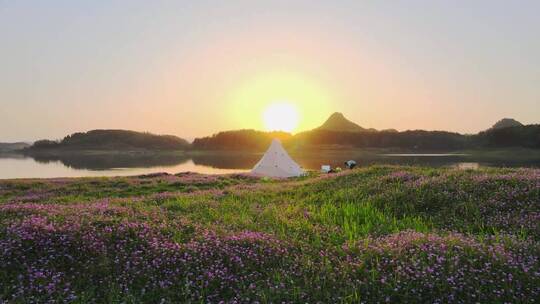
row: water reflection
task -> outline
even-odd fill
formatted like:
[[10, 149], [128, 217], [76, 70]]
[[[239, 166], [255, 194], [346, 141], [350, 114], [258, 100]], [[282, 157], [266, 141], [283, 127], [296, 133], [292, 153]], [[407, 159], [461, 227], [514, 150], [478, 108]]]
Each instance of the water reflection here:
[[40, 155], [30, 156], [37, 162], [43, 164], [58, 162], [69, 168], [78, 169], [101, 170], [105, 170], [123, 168], [137, 168], [162, 167], [173, 166], [187, 162], [191, 158], [183, 154], [167, 154], [145, 153], [126, 153], [124, 154], [72, 154], [50, 155]]
[[254, 153], [207, 153], [203, 154], [195, 154], [191, 156], [194, 163], [198, 165], [207, 166], [215, 168], [226, 169], [243, 169], [247, 170], [253, 168], [262, 156], [262, 154]]
[[[257, 153], [192, 152], [194, 153], [145, 153], [87, 154], [66, 153], [61, 155], [52, 155], [26, 156], [19, 154], [0, 154], [0, 178], [11, 178], [97, 176], [134, 175], [161, 172], [176, 173], [186, 171], [191, 171], [210, 174], [219, 174], [248, 171], [255, 165], [263, 154]], [[517, 158], [487, 159], [478, 156], [462, 154], [385, 154], [365, 153], [361, 151], [331, 151], [291, 153], [292, 157], [304, 168], [310, 170], [319, 170], [321, 165], [326, 164], [336, 167], [344, 167], [343, 163], [350, 159], [356, 160], [359, 166], [365, 166], [375, 164], [409, 165], [439, 167], [452, 167], [460, 169], [477, 169], [484, 166], [507, 167], [540, 167], [540, 157], [532, 158], [525, 160]]]

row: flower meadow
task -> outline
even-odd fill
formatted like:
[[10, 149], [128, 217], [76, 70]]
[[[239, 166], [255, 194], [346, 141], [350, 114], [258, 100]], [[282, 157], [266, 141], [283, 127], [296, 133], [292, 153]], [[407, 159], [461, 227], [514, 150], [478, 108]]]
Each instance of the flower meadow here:
[[0, 303], [537, 303], [540, 295], [540, 169], [496, 169], [466, 170], [384, 166], [372, 166], [329, 175], [312, 174], [306, 177], [286, 180], [259, 179], [243, 175], [157, 174], [132, 177], [24, 180], [2, 180], [0, 184]]

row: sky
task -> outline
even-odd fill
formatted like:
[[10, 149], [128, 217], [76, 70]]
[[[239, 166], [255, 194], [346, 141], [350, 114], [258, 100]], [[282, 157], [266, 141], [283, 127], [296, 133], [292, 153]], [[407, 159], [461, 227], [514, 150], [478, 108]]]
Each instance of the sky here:
[[249, 128], [264, 130], [265, 109], [275, 103], [292, 104], [298, 112], [297, 132], [317, 127], [333, 112], [342, 112], [348, 118], [366, 128], [446, 130], [472, 134], [487, 128], [503, 117], [511, 117], [527, 124], [540, 122], [540, 1], [293, 1], [204, 1], [110, 1], [46, 1], [0, 0], [0, 142], [37, 140], [43, 138], [58, 139], [72, 132], [112, 128], [176, 135], [190, 139], [226, 130]]

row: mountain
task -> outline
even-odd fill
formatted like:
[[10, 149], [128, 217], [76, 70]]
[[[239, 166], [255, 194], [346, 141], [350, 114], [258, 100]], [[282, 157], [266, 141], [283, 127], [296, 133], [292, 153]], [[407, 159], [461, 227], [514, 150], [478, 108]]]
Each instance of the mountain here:
[[112, 150], [119, 151], [142, 150], [158, 151], [165, 150], [185, 150], [190, 148], [190, 144], [185, 139], [170, 135], [158, 135], [140, 132], [124, 130], [94, 130], [83, 133], [76, 133], [67, 136], [60, 141], [42, 140], [36, 142], [25, 151], [62, 150]]
[[444, 151], [480, 148], [509, 148], [513, 147], [540, 148], [540, 125], [524, 125], [514, 119], [506, 118], [499, 121], [491, 128], [475, 135], [463, 135], [459, 133], [440, 131], [411, 130], [400, 132], [393, 129], [378, 131], [371, 129], [366, 129], [346, 119], [342, 113], [333, 113], [322, 126], [313, 130], [296, 134], [287, 144], [297, 147], [330, 146], [345, 146], [361, 148], [395, 148], [409, 150], [439, 150]]
[[181, 138], [169, 135], [157, 135], [125, 130], [94, 130], [83, 133], [76, 133], [67, 136], [60, 141], [42, 140], [36, 142], [30, 147], [23, 143], [7, 144], [0, 144], [0, 152], [7, 150], [12, 151], [23, 148], [23, 152], [32, 155], [59, 155], [63, 152], [84, 151], [157, 151], [208, 150], [262, 152], [267, 149], [273, 138], [279, 138], [287, 148], [297, 150], [307, 149], [323, 146], [334, 147], [345, 146], [359, 148], [395, 148], [404, 150], [425, 151], [435, 150], [448, 151], [464, 149], [522, 147], [540, 149], [540, 125], [524, 125], [512, 119], [504, 119], [496, 123], [492, 128], [474, 135], [464, 135], [452, 132], [438, 131], [411, 130], [402, 132], [392, 129], [378, 131], [374, 129], [366, 129], [346, 119], [342, 113], [334, 113], [320, 127], [293, 135], [283, 132], [267, 132], [252, 130], [237, 130], [220, 132], [211, 136], [196, 138], [192, 144]]
[[518, 121], [511, 118], [503, 118], [494, 124], [491, 128], [492, 130], [495, 129], [499, 129], [511, 127], [519, 127], [524, 125]]
[[369, 131], [373, 132], [377, 130], [373, 129], [366, 129], [351, 121], [345, 118], [343, 114], [338, 112], [334, 112], [319, 128], [318, 126], [317, 130], [333, 131], [344, 132], [364, 132]]
[[540, 134], [538, 125], [523, 126], [518, 122], [507, 118], [496, 124], [495, 128], [473, 135], [463, 135], [455, 132], [418, 130], [398, 131], [394, 129], [377, 130], [364, 128], [355, 123], [350, 121], [341, 113], [333, 113], [324, 124], [317, 128], [292, 135], [284, 132], [267, 132], [252, 130], [240, 130], [220, 132], [209, 137], [196, 138], [191, 146], [195, 150], [222, 150], [260, 152], [265, 151], [273, 138], [279, 138], [287, 148], [295, 150], [310, 149], [323, 146], [332, 147], [345, 146], [359, 148], [394, 148], [406, 151], [450, 151], [488, 147], [493, 148], [519, 147], [534, 148], [540, 148]]
[[30, 146], [29, 144], [22, 142], [17, 142], [15, 143], [0, 143], [0, 152], [11, 152], [19, 150], [21, 150]]

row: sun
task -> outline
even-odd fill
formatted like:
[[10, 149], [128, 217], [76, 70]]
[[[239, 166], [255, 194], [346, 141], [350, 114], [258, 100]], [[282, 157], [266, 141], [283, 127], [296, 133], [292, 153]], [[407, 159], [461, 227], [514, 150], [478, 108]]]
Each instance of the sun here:
[[299, 121], [299, 114], [297, 108], [293, 104], [286, 102], [277, 102], [269, 105], [265, 108], [262, 115], [265, 128], [269, 131], [282, 131], [291, 132], [297, 128]]

